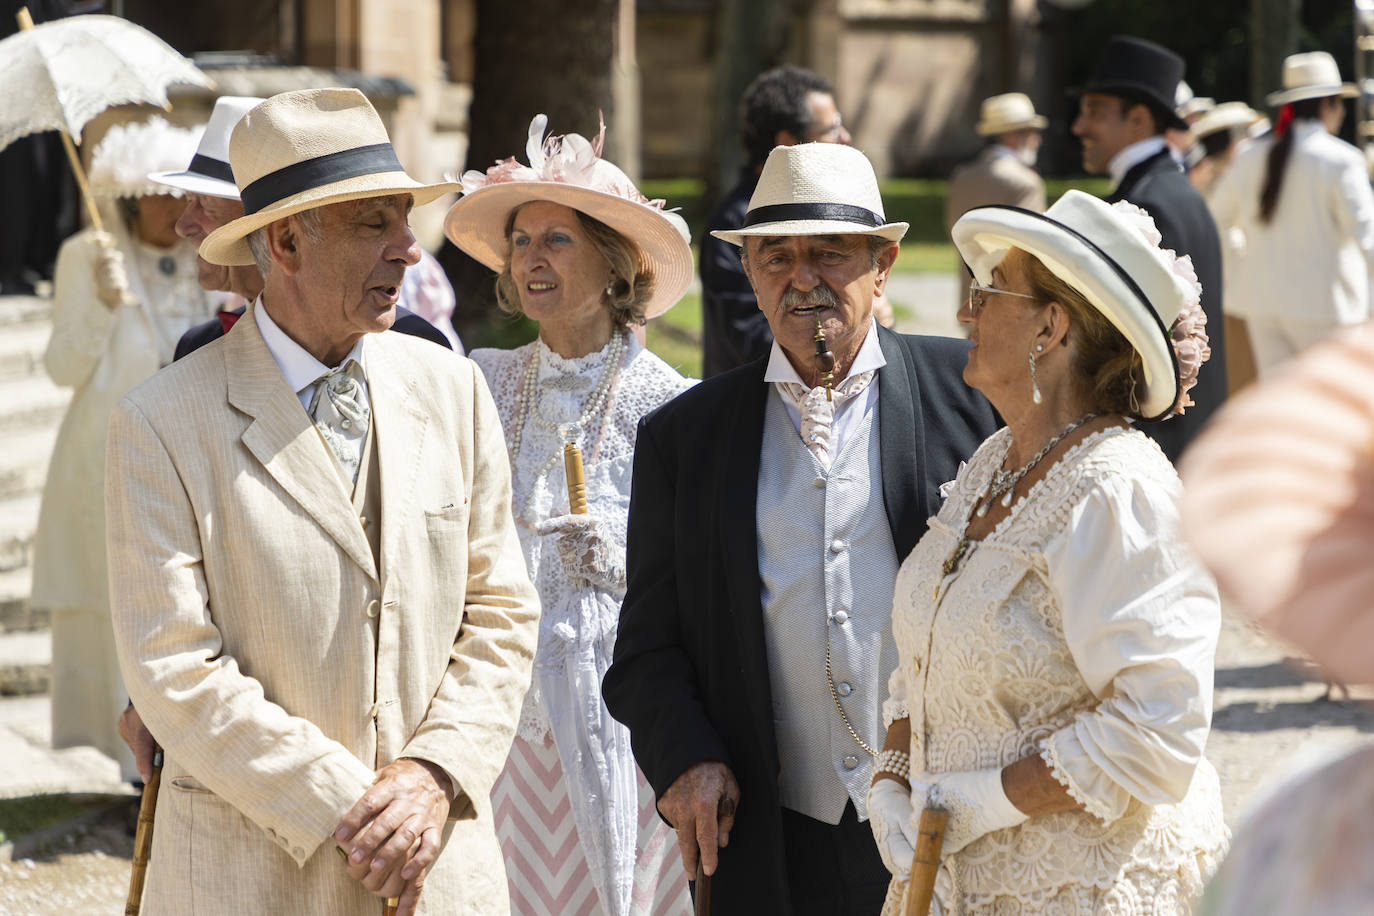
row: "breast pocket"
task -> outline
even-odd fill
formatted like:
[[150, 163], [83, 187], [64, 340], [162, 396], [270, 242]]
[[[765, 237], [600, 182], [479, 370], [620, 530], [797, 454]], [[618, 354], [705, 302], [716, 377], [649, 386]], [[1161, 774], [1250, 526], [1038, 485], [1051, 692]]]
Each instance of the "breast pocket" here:
[[439, 594], [453, 596], [462, 594], [467, 574], [469, 504], [464, 500], [425, 511], [426, 543], [424, 552], [427, 556], [427, 561], [422, 569], [424, 575], [429, 576]]

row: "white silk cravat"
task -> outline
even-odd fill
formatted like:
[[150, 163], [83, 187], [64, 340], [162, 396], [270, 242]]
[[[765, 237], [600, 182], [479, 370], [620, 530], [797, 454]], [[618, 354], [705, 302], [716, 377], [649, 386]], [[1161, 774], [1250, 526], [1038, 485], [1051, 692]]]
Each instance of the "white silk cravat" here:
[[801, 436], [806, 446], [826, 471], [830, 468], [832, 457], [832, 427], [836, 410], [845, 402], [862, 394], [872, 381], [876, 370], [867, 370], [850, 376], [834, 386], [831, 398], [827, 398], [827, 393], [824, 387], [808, 389], [803, 385], [793, 382], [776, 382], [779, 392], [797, 407], [801, 416]]
[[365, 390], [358, 380], [362, 375], [362, 367], [356, 360], [348, 359], [344, 365], [327, 373], [314, 383], [314, 391], [309, 411], [326, 443], [338, 459], [350, 483], [356, 484], [362, 454], [370, 420], [370, 411]]

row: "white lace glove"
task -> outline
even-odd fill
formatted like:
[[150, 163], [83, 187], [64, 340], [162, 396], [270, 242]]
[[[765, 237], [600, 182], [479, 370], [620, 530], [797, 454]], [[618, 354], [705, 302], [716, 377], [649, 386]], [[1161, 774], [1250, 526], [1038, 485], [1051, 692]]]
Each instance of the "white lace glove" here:
[[923, 804], [927, 790], [925, 785], [917, 783], [914, 792], [894, 779], [876, 779], [870, 786], [867, 796], [867, 810], [870, 824], [882, 861], [892, 875], [903, 880], [908, 879], [914, 854], [914, 845], [917, 836], [914, 825], [919, 819], [919, 810], [913, 812], [912, 798], [918, 798]]
[[535, 524], [535, 533], [540, 536], [557, 535], [556, 546], [566, 574], [572, 579], [585, 581], [600, 589], [622, 596], [626, 588], [625, 550], [615, 543], [605, 523], [596, 517], [582, 514], [569, 514], [548, 519]]
[[[949, 813], [949, 821], [942, 848], [942, 855], [951, 855], [991, 832], [1016, 826], [1027, 820], [1029, 816], [1017, 809], [1007, 797], [1002, 785], [1000, 767], [966, 772], [952, 772], [933, 777], [929, 795], [931, 805], [943, 808]], [[913, 836], [915, 824], [919, 822], [920, 810], [913, 810]]]
[[108, 308], [115, 309], [124, 304], [129, 297], [129, 283], [124, 264], [124, 254], [116, 247], [112, 236], [107, 232], [94, 232], [92, 237], [97, 249], [97, 255], [93, 267], [97, 296]]

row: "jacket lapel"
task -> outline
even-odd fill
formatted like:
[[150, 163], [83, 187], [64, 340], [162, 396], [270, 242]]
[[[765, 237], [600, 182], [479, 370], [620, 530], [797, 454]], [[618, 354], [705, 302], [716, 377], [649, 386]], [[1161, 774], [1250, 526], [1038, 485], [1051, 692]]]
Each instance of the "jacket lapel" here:
[[374, 441], [381, 471], [381, 551], [384, 572], [389, 551], [395, 551], [405, 519], [409, 517], [419, 470], [422, 464], [424, 439], [429, 421], [422, 407], [417, 406], [414, 374], [406, 372], [403, 353], [392, 346], [393, 341], [381, 333], [367, 341], [368, 383], [374, 422]]
[[1122, 200], [1129, 200], [1137, 184], [1144, 178], [1146, 174], [1158, 167], [1162, 158], [1169, 158], [1169, 164], [1177, 170], [1167, 147], [1163, 150], [1137, 164], [1127, 171], [1117, 189], [1104, 199], [1107, 203], [1112, 203]]
[[719, 506], [721, 557], [746, 688], [745, 693], [769, 767], [777, 770], [777, 750], [772, 728], [773, 717], [760, 590], [756, 510], [758, 478], [764, 430], [765, 408], [769, 385], [762, 380], [767, 361], [766, 355], [740, 374], [727, 429]]
[[920, 477], [925, 449], [925, 432], [918, 387], [909, 352], [896, 334], [880, 326], [878, 332], [880, 346], [887, 364], [879, 370], [878, 414], [880, 459], [884, 505], [898, 558], [903, 560], [912, 548], [928, 516]]
[[255, 319], [239, 321], [225, 338], [228, 402], [254, 420], [240, 437], [248, 450], [287, 493], [334, 539], [345, 554], [376, 580], [377, 574], [371, 550], [353, 509], [350, 496], [320, 435], [288, 385], [261, 337]]

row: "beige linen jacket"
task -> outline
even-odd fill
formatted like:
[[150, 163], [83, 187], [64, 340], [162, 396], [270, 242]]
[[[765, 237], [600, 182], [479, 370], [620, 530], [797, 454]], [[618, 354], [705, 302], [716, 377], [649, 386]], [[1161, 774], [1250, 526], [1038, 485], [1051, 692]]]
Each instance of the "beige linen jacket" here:
[[381, 572], [328, 449], [282, 375], [249, 314], [223, 338], [162, 371], [130, 393], [116, 408], [109, 434], [107, 493], [112, 618], [128, 692], [167, 755], [143, 911], [147, 914], [277, 912], [377, 915], [382, 905], [345, 874], [330, 835], [382, 766], [400, 756], [422, 757], [446, 769], [458, 790], [442, 854], [428, 877], [420, 905], [425, 913], [506, 913], [509, 906], [502, 861], [492, 828], [489, 790], [507, 755], [531, 670], [538, 608], [512, 520], [509, 467], [502, 432], [487, 386], [473, 363], [432, 344], [394, 333], [369, 337], [365, 356], [381, 478]]

